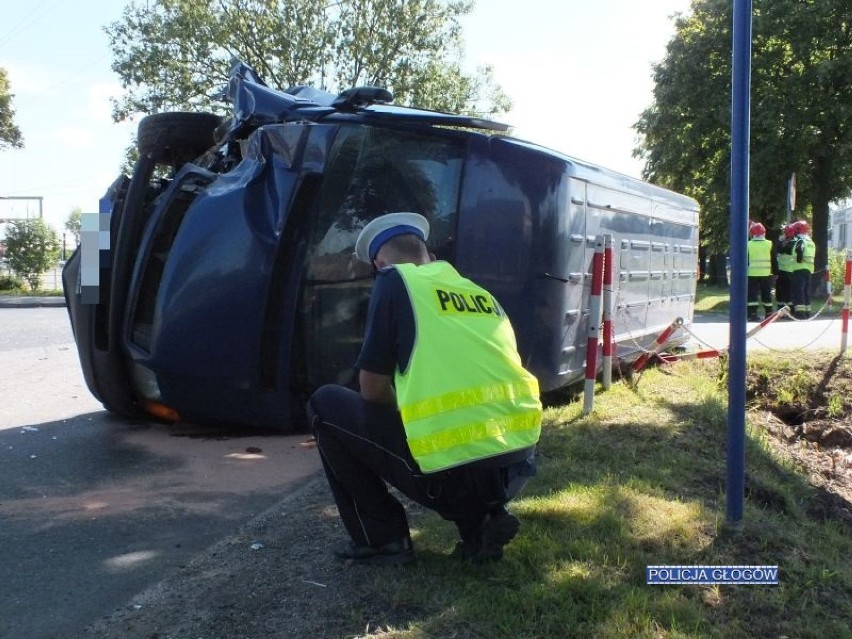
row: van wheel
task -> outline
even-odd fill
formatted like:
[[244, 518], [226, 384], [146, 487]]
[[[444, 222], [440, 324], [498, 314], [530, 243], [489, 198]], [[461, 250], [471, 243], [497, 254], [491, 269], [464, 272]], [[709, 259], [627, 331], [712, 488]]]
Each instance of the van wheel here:
[[178, 166], [199, 156], [214, 144], [214, 132], [223, 119], [219, 116], [209, 113], [179, 112], [166, 112], [148, 115], [139, 122], [137, 133], [137, 145], [140, 155], [149, 155], [157, 162]]

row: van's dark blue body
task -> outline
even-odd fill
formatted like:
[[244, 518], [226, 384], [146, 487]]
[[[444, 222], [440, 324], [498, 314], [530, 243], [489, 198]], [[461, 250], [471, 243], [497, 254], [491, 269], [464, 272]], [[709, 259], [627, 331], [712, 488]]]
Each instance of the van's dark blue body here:
[[387, 211], [410, 210], [424, 214], [432, 223], [431, 250], [498, 297], [512, 321], [525, 366], [538, 377], [543, 392], [560, 388], [583, 378], [588, 324], [590, 269], [596, 234], [611, 233], [615, 242], [615, 334], [620, 358], [635, 356], [678, 316], [691, 321], [697, 254], [697, 204], [688, 198], [512, 138], [442, 126], [501, 127], [464, 117], [381, 106], [333, 107], [312, 95], [307, 106], [285, 93], [276, 104], [275, 93], [245, 77], [232, 81], [232, 97], [238, 107], [242, 93], [254, 90], [263, 95], [265, 114], [239, 108], [212, 152], [196, 161], [182, 162], [168, 178], [157, 177], [158, 153], [143, 153], [132, 178], [117, 181], [112, 190], [112, 259], [103, 270], [100, 304], [84, 304], [80, 292], [80, 255], [71, 258], [64, 273], [66, 295], [85, 377], [92, 392], [111, 410], [127, 413], [156, 404], [172, 408], [185, 420], [222, 422], [289, 429], [297, 422], [309, 393], [324, 382], [354, 383], [352, 364], [359, 350], [372, 278], [369, 269], [351, 256], [356, 236], [366, 222]]

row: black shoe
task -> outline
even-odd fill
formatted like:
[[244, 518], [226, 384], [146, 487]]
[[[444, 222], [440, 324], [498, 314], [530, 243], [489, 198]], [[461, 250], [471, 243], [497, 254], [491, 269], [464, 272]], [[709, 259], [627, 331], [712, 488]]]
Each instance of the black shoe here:
[[340, 546], [333, 551], [336, 557], [345, 561], [360, 564], [389, 565], [399, 565], [411, 562], [415, 559], [413, 544], [410, 537], [406, 537], [377, 547], [356, 544], [352, 541]]
[[473, 559], [479, 551], [481, 545], [479, 542], [461, 541], [457, 541], [451, 556], [462, 561], [468, 561]]
[[490, 515], [481, 526], [475, 539], [458, 542], [452, 555], [463, 561], [469, 561], [473, 563], [483, 563], [500, 560], [503, 556], [503, 549], [518, 533], [520, 526], [520, 521], [513, 515], [504, 510], [494, 515]]

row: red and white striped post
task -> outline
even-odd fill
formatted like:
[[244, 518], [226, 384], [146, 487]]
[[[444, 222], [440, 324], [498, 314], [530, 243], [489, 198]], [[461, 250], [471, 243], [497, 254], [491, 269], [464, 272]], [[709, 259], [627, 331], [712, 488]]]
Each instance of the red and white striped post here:
[[678, 354], [667, 354], [658, 355], [661, 360], [666, 363], [672, 363], [676, 361], [680, 361], [694, 359], [706, 359], [720, 357], [727, 353], [727, 349], [707, 349], [709, 350], [695, 351], [697, 352]]
[[595, 241], [595, 250], [592, 265], [592, 279], [589, 303], [590, 314], [589, 315], [584, 393], [584, 414], [589, 414], [593, 408], [594, 394], [597, 371], [597, 354], [600, 331], [600, 325], [602, 313], [601, 295], [603, 279], [604, 245], [603, 237], [599, 235]]
[[842, 326], [841, 349], [841, 355], [845, 353], [847, 347], [848, 337], [848, 330], [850, 306], [850, 291], [852, 291], [852, 250], [847, 250], [846, 257], [844, 280], [844, 300], [842, 312]]
[[614, 262], [613, 251], [613, 237], [609, 234], [604, 234], [603, 281], [602, 337], [602, 383], [603, 389], [607, 390], [611, 387], [612, 377], [613, 333], [613, 321], [612, 317], [613, 299]]
[[783, 305], [781, 308], [767, 316], [757, 325], [750, 330], [746, 335], [746, 339], [748, 339], [776, 320], [785, 315], [789, 315], [789, 307]]
[[675, 330], [683, 325], [683, 318], [678, 317], [672, 324], [659, 334], [654, 343], [652, 349], [642, 354], [633, 364], [633, 371], [638, 372], [642, 370], [651, 358], [657, 355], [664, 347]]

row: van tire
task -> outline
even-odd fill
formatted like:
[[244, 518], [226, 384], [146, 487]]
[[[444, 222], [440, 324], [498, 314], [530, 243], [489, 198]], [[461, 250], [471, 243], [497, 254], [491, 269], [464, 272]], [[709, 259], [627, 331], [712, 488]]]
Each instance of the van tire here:
[[222, 120], [220, 116], [210, 113], [180, 112], [165, 112], [148, 115], [139, 122], [137, 133], [137, 145], [140, 155], [149, 155], [159, 162], [177, 164], [176, 160], [188, 161], [200, 155], [213, 146], [215, 130]]

